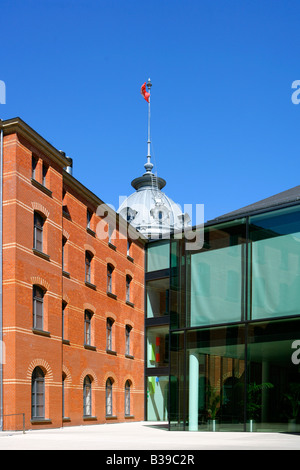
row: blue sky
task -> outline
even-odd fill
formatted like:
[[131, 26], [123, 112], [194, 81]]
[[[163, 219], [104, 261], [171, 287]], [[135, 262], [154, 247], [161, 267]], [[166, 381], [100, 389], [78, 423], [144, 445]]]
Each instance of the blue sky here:
[[140, 86], [150, 77], [152, 81], [151, 107], [152, 161], [159, 176], [168, 180], [164, 192], [184, 208], [184, 204], [204, 204], [206, 221], [299, 184], [300, 126], [300, 107], [291, 102], [292, 82], [300, 78], [300, 2], [285, 0], [152, 0], [148, 2], [132, 0], [10, 0], [1, 4], [0, 28], [2, 35], [0, 69], [0, 79], [6, 83], [6, 104], [0, 104], [0, 119], [6, 119], [19, 116], [57, 148], [65, 151], [74, 161], [74, 176], [106, 202], [117, 208], [119, 197], [132, 193], [131, 180], [143, 173], [147, 152], [147, 104], [140, 94]]

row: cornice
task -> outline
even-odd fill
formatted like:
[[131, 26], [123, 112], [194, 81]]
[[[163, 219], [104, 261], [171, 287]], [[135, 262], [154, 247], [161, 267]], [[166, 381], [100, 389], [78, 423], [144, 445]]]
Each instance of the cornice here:
[[58, 150], [27, 124], [20, 118], [16, 117], [11, 119], [5, 120], [0, 120], [0, 129], [3, 129], [3, 133], [5, 137], [5, 135], [18, 134], [22, 136], [33, 145], [37, 147], [44, 153], [63, 168], [64, 168], [70, 165], [70, 159], [66, 157], [64, 153]]

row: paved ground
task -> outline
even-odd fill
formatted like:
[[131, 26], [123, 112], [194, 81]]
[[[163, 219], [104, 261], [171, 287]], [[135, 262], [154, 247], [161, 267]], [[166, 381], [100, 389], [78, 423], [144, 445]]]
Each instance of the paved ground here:
[[300, 435], [283, 433], [269, 433], [203, 432], [170, 432], [160, 426], [155, 426], [158, 423], [140, 422], [138, 423], [129, 423], [94, 425], [59, 428], [60, 429], [26, 431], [25, 435], [19, 432], [0, 432], [0, 450], [104, 450], [108, 451], [115, 450], [203, 450], [300, 450]]

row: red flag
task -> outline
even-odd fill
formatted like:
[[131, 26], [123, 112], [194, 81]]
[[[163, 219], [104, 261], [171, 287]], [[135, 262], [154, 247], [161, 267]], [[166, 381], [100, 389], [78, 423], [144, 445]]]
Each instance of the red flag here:
[[141, 93], [146, 101], [149, 102], [150, 92], [149, 94], [146, 90], [146, 82], [142, 85], [141, 89]]

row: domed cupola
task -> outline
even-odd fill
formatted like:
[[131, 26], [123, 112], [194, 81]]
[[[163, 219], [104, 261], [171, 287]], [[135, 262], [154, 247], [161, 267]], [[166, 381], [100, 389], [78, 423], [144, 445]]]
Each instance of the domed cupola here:
[[162, 178], [157, 176], [152, 172], [153, 168], [153, 164], [151, 163], [150, 146], [150, 89], [152, 85], [149, 78], [147, 86], [149, 90], [148, 99], [148, 150], [147, 161], [144, 166], [146, 171], [143, 175], [134, 179], [131, 184], [136, 191], [123, 201], [117, 212], [135, 228], [148, 238], [162, 238], [167, 236], [174, 231], [181, 230], [190, 224], [190, 219], [188, 215], [182, 213], [180, 206], [170, 199], [166, 194], [161, 191], [165, 186], [167, 182]]

